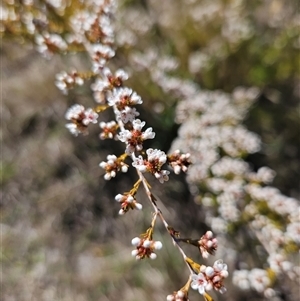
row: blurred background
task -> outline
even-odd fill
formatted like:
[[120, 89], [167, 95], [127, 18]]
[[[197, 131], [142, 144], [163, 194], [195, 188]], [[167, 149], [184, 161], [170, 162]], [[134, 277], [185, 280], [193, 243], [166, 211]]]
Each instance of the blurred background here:
[[[131, 212], [124, 216], [118, 216], [119, 204], [113, 200], [115, 195], [131, 189], [137, 178], [134, 172], [118, 176], [110, 181], [103, 180], [103, 171], [98, 165], [109, 154], [122, 154], [123, 144], [113, 141], [102, 141], [98, 138], [99, 128], [95, 125], [88, 136], [73, 137], [65, 128], [64, 114], [69, 106], [75, 103], [94, 106], [89, 84], [71, 91], [67, 96], [61, 94], [54, 84], [56, 74], [63, 70], [69, 71], [74, 66], [79, 70], [88, 70], [91, 64], [83, 54], [57, 55], [48, 60], [38, 54], [32, 41], [2, 22], [1, 29], [1, 96], [2, 100], [1, 129], [1, 229], [2, 301], [40, 300], [115, 301], [165, 300], [166, 296], [184, 285], [188, 275], [188, 271], [161, 225], [157, 225], [155, 237], [163, 242], [164, 247], [158, 254], [157, 260], [136, 262], [131, 256], [131, 239], [145, 231], [150, 223], [151, 209], [142, 191], [137, 197], [144, 206], [143, 212]], [[159, 148], [167, 152], [176, 136], [179, 125], [174, 122], [174, 110], [179, 99], [165, 92], [151, 79], [150, 72], [136, 64], [136, 54], [152, 51], [160, 56], [176, 58], [177, 67], [173, 75], [196, 82], [202, 89], [231, 91], [238, 86], [257, 86], [262, 93], [244, 121], [247, 128], [261, 136], [263, 150], [246, 158], [256, 171], [260, 166], [268, 166], [277, 172], [274, 184], [283, 194], [299, 199], [300, 137], [299, 99], [300, 93], [299, 70], [299, 4], [295, 1], [266, 0], [262, 1], [233, 1], [229, 0], [209, 1], [159, 1], [151, 0], [139, 1], [119, 1], [115, 22], [118, 49], [113, 67], [122, 67], [131, 74], [127, 85], [137, 91], [144, 101], [140, 116], [157, 134], [153, 148]], [[149, 178], [154, 191], [161, 201], [159, 205], [170, 224], [188, 236], [199, 237], [207, 230], [200, 207], [191, 196], [184, 176], [173, 176], [162, 186]], [[214, 294], [215, 300], [265, 300], [254, 292], [241, 292], [229, 282], [224, 281], [228, 291], [226, 295]], [[287, 293], [280, 300], [296, 301], [296, 294]], [[23, 2], [8, 1], [6, 5], [16, 5], [18, 11], [22, 10]], [[197, 250], [187, 247], [186, 252], [197, 259]], [[201, 300], [201, 296], [192, 290], [190, 300]], [[111, 115], [104, 113], [101, 118], [110, 121]], [[44, 1], [37, 1], [36, 5], [44, 4]]]

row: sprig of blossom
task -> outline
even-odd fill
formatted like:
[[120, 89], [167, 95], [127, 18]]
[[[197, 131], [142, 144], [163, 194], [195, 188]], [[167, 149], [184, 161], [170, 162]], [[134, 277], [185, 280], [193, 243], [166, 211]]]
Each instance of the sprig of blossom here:
[[116, 106], [119, 111], [125, 110], [124, 109], [128, 106], [133, 106], [138, 104], [142, 104], [142, 100], [140, 96], [135, 92], [132, 89], [125, 87], [126, 88], [114, 89], [112, 94], [108, 99], [108, 104], [111, 106]]
[[[86, 79], [92, 80], [91, 88], [97, 105], [93, 108], [86, 109], [83, 105], [77, 104], [70, 107], [64, 117], [71, 122], [65, 126], [76, 136], [81, 133], [88, 134], [88, 125], [97, 123], [101, 112], [111, 108], [116, 119], [109, 122], [100, 121], [99, 125], [102, 130], [99, 136], [101, 140], [114, 138], [125, 144], [125, 152], [119, 156], [113, 154], [107, 155], [107, 161], [103, 161], [98, 165], [105, 170], [104, 179], [109, 181], [116, 176], [118, 172], [127, 173], [129, 166], [124, 160], [131, 158], [132, 162], [131, 166], [136, 170], [138, 180], [130, 191], [117, 194], [114, 199], [122, 205], [119, 214], [123, 215], [133, 209], [141, 210], [144, 206], [136, 200], [136, 194], [140, 186], [144, 188], [150, 205], [154, 211], [150, 226], [145, 233], [132, 239], [132, 243], [135, 247], [131, 254], [137, 259], [156, 258], [156, 251], [162, 249], [162, 243], [154, 239], [154, 231], [157, 220], [160, 219], [182, 257], [190, 272], [187, 284], [181, 289], [168, 296], [168, 300], [175, 300], [188, 301], [188, 291], [196, 274], [200, 275], [198, 270], [200, 265], [190, 259], [180, 246], [179, 232], [174, 230], [166, 221], [147, 180], [143, 174], [150, 173], [162, 183], [169, 180], [170, 171], [162, 169], [164, 164], [169, 164], [173, 169], [175, 174], [186, 172], [191, 162], [189, 153], [182, 153], [178, 150], [168, 156], [163, 150], [149, 148], [144, 151], [144, 141], [156, 138], [152, 126], [143, 131], [146, 122], [137, 118], [140, 114], [135, 107], [143, 103], [142, 98], [130, 88], [124, 87], [123, 82], [128, 79], [128, 74], [120, 68], [114, 73], [108, 68], [107, 64], [115, 55], [115, 39], [112, 21], [114, 10], [114, 0], [105, 0], [96, 3], [92, 0], [90, 5], [93, 10], [76, 9], [70, 19], [68, 33], [63, 36], [46, 30], [42, 30], [42, 26], [49, 27], [46, 22], [31, 29], [33, 33], [37, 29], [35, 37], [38, 51], [49, 57], [56, 53], [66, 53], [75, 49], [86, 52], [91, 62], [91, 69], [85, 72], [77, 71], [69, 73], [63, 71], [56, 76], [56, 86], [65, 94], [77, 85], [82, 86]], [[213, 253], [217, 247], [216, 241], [208, 232], [196, 244], [204, 255]], [[220, 263], [214, 265], [214, 277], [211, 281], [215, 289], [224, 291], [222, 280], [225, 276], [225, 266]], [[48, 1], [50, 5], [57, 14], [63, 14], [68, 7], [62, 3]], [[174, 70], [176, 63], [171, 60], [159, 60], [166, 70]], [[179, 81], [175, 81], [165, 89], [172, 90]], [[157, 73], [154, 77], [159, 80], [164, 77], [163, 73]]]
[[[123, 81], [127, 79], [128, 75], [122, 71], [117, 71], [114, 75], [106, 66], [107, 61], [111, 59], [115, 53], [110, 45], [93, 44], [93, 39], [89, 39], [90, 43], [85, 42], [85, 47], [89, 52], [93, 64], [92, 71], [95, 75], [95, 83], [91, 85], [96, 102], [100, 104], [95, 108], [95, 112], [100, 113], [108, 108], [112, 108], [115, 115], [115, 121], [106, 122], [100, 122], [101, 132], [100, 139], [110, 139], [115, 138], [126, 145], [124, 154], [119, 157], [112, 155], [107, 155], [107, 162], [104, 161], [99, 164], [105, 171], [104, 179], [109, 180], [115, 177], [119, 171], [127, 172], [129, 166], [124, 162], [127, 157], [131, 157], [132, 161], [132, 165], [136, 170], [139, 177], [138, 181], [129, 192], [116, 194], [115, 200], [121, 204], [121, 208], [118, 214], [123, 215], [131, 209], [141, 210], [144, 206], [136, 201], [135, 196], [141, 182], [151, 204], [155, 212], [151, 222], [151, 226], [146, 233], [132, 239], [132, 244], [137, 248], [131, 252], [138, 259], [150, 258], [155, 259], [157, 255], [155, 251], [162, 248], [162, 242], [153, 240], [154, 229], [156, 222], [158, 216], [161, 219], [174, 244], [181, 254], [191, 273], [189, 280], [184, 288], [171, 295], [167, 296], [168, 300], [180, 300], [184, 301], [188, 300], [188, 290], [197, 270], [190, 265], [191, 260], [186, 255], [180, 246], [179, 232], [171, 231], [172, 227], [169, 226], [157, 204], [155, 197], [151, 191], [148, 183], [143, 174], [147, 172], [155, 176], [162, 184], [169, 179], [170, 171], [162, 169], [164, 164], [169, 164], [177, 175], [181, 171], [186, 172], [191, 162], [189, 153], [182, 153], [178, 150], [168, 156], [162, 150], [149, 148], [142, 152], [144, 141], [155, 138], [155, 133], [151, 127], [144, 131], [142, 130], [146, 123], [140, 119], [135, 118], [140, 115], [134, 106], [142, 104], [142, 99], [136, 92], [129, 88], [123, 86]], [[204, 258], [209, 254], [213, 254], [217, 247], [216, 239], [212, 237], [212, 233], [208, 232], [198, 241], [196, 241], [196, 245], [200, 250]], [[213, 282], [214, 288], [222, 292], [225, 290], [222, 283], [223, 278], [220, 278], [221, 273], [217, 268], [217, 263], [214, 267], [215, 275]], [[80, 119], [77, 115], [71, 118], [78, 123]], [[78, 109], [85, 110], [81, 107], [75, 107]], [[194, 263], [195, 266], [199, 264]]]

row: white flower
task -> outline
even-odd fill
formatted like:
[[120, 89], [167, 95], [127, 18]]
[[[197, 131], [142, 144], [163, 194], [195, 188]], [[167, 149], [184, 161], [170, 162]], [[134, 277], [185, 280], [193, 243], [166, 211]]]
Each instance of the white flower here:
[[205, 289], [208, 283], [206, 278], [204, 274], [203, 273], [199, 273], [198, 275], [193, 274], [191, 277], [192, 281], [191, 285], [192, 289], [197, 290], [198, 290], [199, 293], [203, 295], [205, 293]]
[[93, 123], [93, 124], [97, 123], [98, 114], [95, 112], [90, 108], [86, 110], [85, 109], [84, 115], [85, 115], [82, 121], [83, 124], [87, 126], [89, 123]]
[[142, 156], [137, 156], [139, 157], [135, 157], [133, 161], [132, 166], [136, 168], [141, 172], [142, 172], [142, 173], [147, 171], [147, 166], [144, 162], [144, 158], [143, 160]]
[[100, 44], [96, 44], [92, 45], [92, 50], [95, 56], [101, 56], [108, 59], [108, 58], [112, 58], [115, 54], [115, 51], [110, 47], [106, 45]]
[[207, 231], [200, 239], [198, 242], [200, 251], [203, 257], [204, 258], [208, 258], [209, 255], [214, 253], [216, 251], [218, 244], [217, 240], [213, 235], [212, 231]]
[[162, 248], [162, 243], [159, 241], [155, 241], [153, 245], [154, 249], [159, 250]]
[[139, 237], [134, 237], [136, 238], [133, 238], [131, 242], [132, 244], [132, 245], [136, 246], [140, 244], [141, 240]]
[[273, 170], [267, 167], [262, 167], [258, 169], [257, 174], [257, 178], [264, 183], [266, 183], [267, 184], [272, 182], [276, 174], [277, 173]]
[[108, 90], [112, 91], [112, 95], [109, 98], [109, 102], [113, 101], [112, 99], [117, 92], [117, 94], [124, 88], [117, 88], [116, 90], [116, 87], [120, 87], [123, 83], [123, 81], [127, 80], [128, 76], [126, 72], [120, 69], [116, 71], [114, 76], [113, 74], [109, 68], [105, 67], [104, 67], [102, 71], [102, 78], [97, 78], [97, 80], [91, 85], [91, 89], [95, 92], [94, 95], [96, 101], [99, 102], [103, 102], [98, 99], [101, 94], [101, 92], [104, 92]]
[[208, 277], [210, 278], [214, 276], [215, 272], [213, 268], [209, 266], [207, 268], [206, 266], [205, 273], [207, 276]]
[[90, 122], [91, 123], [95, 123], [97, 122], [98, 114], [96, 113], [91, 109], [85, 109], [82, 105], [76, 104], [75, 104], [67, 110], [66, 115], [65, 113], [65, 118], [73, 122], [71, 125], [71, 123], [66, 125], [70, 132], [76, 136], [80, 133], [86, 134], [88, 133], [87, 128]]
[[189, 301], [187, 295], [187, 293], [181, 290], [180, 290], [176, 292], [175, 291], [172, 295], [168, 295], [167, 297], [167, 301]]
[[145, 121], [141, 121], [140, 119], [137, 119], [132, 122], [133, 128], [137, 131], [141, 131], [145, 124]]
[[104, 66], [107, 61], [108, 60], [115, 56], [115, 51], [110, 47], [106, 45], [100, 44], [93, 44], [92, 47], [91, 51], [92, 51], [93, 66], [92, 68], [93, 72], [98, 73], [102, 70]]
[[132, 165], [136, 168], [141, 172], [145, 172], [147, 171], [153, 174], [160, 182], [160, 183], [164, 183], [164, 181], [168, 181], [170, 172], [166, 170], [161, 170], [162, 165], [166, 162], [167, 158], [165, 153], [163, 151], [156, 149], [151, 149], [151, 148], [146, 151], [148, 158], [147, 160], [143, 159], [142, 155], [134, 158]]
[[166, 170], [162, 170], [158, 172], [153, 173], [155, 174], [154, 175], [159, 181], [159, 182], [163, 184], [165, 182], [169, 180], [169, 176], [167, 176], [171, 173], [170, 172]]
[[90, 29], [92, 25], [95, 21], [97, 17], [98, 16], [94, 13], [92, 13], [92, 14], [84, 10], [85, 11], [81, 11], [75, 14], [70, 18], [70, 22], [75, 32], [79, 34], [83, 34], [86, 31], [90, 30]]
[[138, 104], [142, 104], [142, 100], [140, 96], [130, 88], [125, 87], [123, 88], [119, 88], [115, 89], [112, 91], [112, 95], [108, 98], [108, 103], [111, 107], [112, 106], [116, 105], [120, 110], [122, 110], [127, 106], [133, 106]]
[[73, 106], [68, 109], [65, 115], [65, 118], [68, 120], [77, 119], [83, 114], [84, 114], [85, 109], [84, 106], [78, 104], [74, 104]]
[[148, 158], [148, 160], [149, 162], [158, 161], [159, 164], [161, 165], [165, 164], [167, 160], [167, 156], [166, 156], [165, 152], [162, 151], [158, 149], [154, 149], [150, 148], [146, 151]]
[[[126, 106], [124, 110], [120, 111], [120, 115], [119, 115], [123, 123], [125, 124], [129, 122], [133, 122], [136, 117], [140, 115], [140, 113], [135, 109], [137, 108], [133, 108]], [[146, 135], [142, 135], [143, 139], [146, 140], [151, 138], [147, 138]], [[148, 129], [149, 130], [148, 128], [146, 131], [146, 133]]]
[[228, 275], [227, 269], [227, 264], [224, 264], [222, 260], [221, 259], [216, 261], [215, 262], [213, 266], [213, 267], [215, 271], [220, 273], [221, 275], [223, 274], [225, 279]]
[[281, 254], [276, 253], [272, 253], [268, 258], [268, 262], [270, 266], [271, 269], [277, 274], [281, 273], [282, 272], [287, 273], [287, 272], [292, 270], [293, 266], [293, 265], [291, 262], [287, 261], [285, 256]]
[[127, 80], [129, 76], [128, 75], [124, 70], [120, 69], [119, 69], [115, 72], [115, 76], [123, 81]]
[[91, 85], [91, 89], [95, 92], [102, 92], [109, 88], [110, 87], [110, 83], [107, 78], [103, 79], [101, 78], [97, 78], [95, 82], [92, 84]]
[[[298, 244], [300, 244], [300, 222], [292, 222], [287, 226], [286, 231], [286, 235], [288, 239], [293, 241]], [[298, 214], [298, 219], [299, 217], [299, 213], [296, 211]]]

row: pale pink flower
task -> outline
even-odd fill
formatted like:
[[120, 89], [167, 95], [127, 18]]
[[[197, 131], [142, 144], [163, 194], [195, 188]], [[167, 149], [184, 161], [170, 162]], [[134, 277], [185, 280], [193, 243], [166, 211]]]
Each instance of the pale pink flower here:
[[193, 290], [198, 290], [199, 293], [203, 295], [205, 293], [205, 289], [208, 283], [206, 277], [203, 273], [196, 274], [194, 274], [191, 276], [192, 280], [191, 286]]

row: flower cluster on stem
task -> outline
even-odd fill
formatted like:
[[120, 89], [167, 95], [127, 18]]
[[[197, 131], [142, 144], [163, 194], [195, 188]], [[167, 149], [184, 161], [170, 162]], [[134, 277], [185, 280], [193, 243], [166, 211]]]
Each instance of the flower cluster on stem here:
[[[66, 6], [61, 6], [51, 0], [49, 5], [57, 15], [70, 14], [67, 31], [64, 35], [60, 35], [59, 27], [56, 32], [51, 32], [51, 28], [46, 21], [35, 19], [34, 10], [29, 1], [23, 10], [32, 9], [31, 19], [26, 26], [30, 27], [37, 50], [49, 59], [56, 53], [66, 54], [76, 50], [86, 53], [91, 63], [90, 69], [83, 71], [74, 70], [70, 72], [62, 71], [57, 74], [55, 84], [63, 94], [67, 94], [72, 89], [92, 81], [90, 88], [95, 102], [91, 109], [81, 104], [74, 104], [65, 112], [65, 117], [68, 121], [66, 127], [75, 137], [81, 134], [88, 135], [90, 125], [98, 123], [101, 130], [99, 136], [101, 140], [114, 139], [124, 144], [124, 153], [118, 155], [114, 154], [108, 154], [106, 161], [102, 161], [99, 165], [104, 171], [104, 180], [110, 180], [116, 177], [120, 172], [126, 173], [130, 167], [135, 168], [138, 180], [128, 192], [119, 192], [114, 198], [120, 205], [119, 215], [124, 215], [134, 209], [140, 210], [146, 205], [137, 200], [137, 192], [142, 186], [148, 198], [148, 203], [154, 211], [150, 226], [145, 232], [132, 239], [131, 243], [136, 247], [131, 253], [136, 259], [157, 258], [156, 252], [162, 248], [162, 243], [155, 239], [155, 227], [158, 220], [162, 222], [174, 245], [179, 252], [190, 273], [188, 280], [185, 286], [167, 297], [167, 300], [176, 300], [187, 301], [189, 288], [195, 288], [198, 279], [205, 277], [207, 284], [197, 289], [207, 299], [207, 291], [213, 288], [221, 293], [225, 291], [222, 281], [226, 276], [227, 266], [218, 261], [210, 268], [203, 269], [204, 265], [195, 262], [189, 258], [181, 247], [181, 242], [197, 247], [205, 259], [217, 249], [217, 242], [212, 233], [208, 231], [201, 239], [180, 239], [180, 233], [169, 225], [157, 203], [155, 196], [146, 178], [146, 174], [151, 175], [162, 184], [168, 181], [170, 172], [167, 167], [176, 174], [187, 171], [191, 163], [189, 152], [184, 153], [178, 150], [168, 154], [161, 150], [152, 148], [144, 149], [144, 141], [156, 138], [152, 127], [145, 128], [146, 122], [140, 119], [140, 113], [137, 108], [143, 103], [142, 98], [129, 87], [123, 85], [129, 76], [124, 70], [120, 69], [114, 71], [109, 68], [108, 63], [116, 54], [113, 24], [113, 18], [115, 10], [115, 1], [111, 0], [96, 1], [92, 0], [81, 6], [72, 7], [73, 11]], [[114, 118], [110, 121], [99, 120], [102, 112], [110, 109], [112, 110]]]
[[[99, 125], [102, 131], [99, 135], [100, 139], [114, 139], [125, 144], [124, 153], [118, 156], [113, 154], [107, 156], [107, 161], [103, 161], [98, 165], [105, 170], [104, 179], [109, 180], [117, 176], [119, 172], [126, 173], [130, 165], [136, 169], [138, 179], [129, 192], [120, 192], [114, 197], [121, 207], [118, 214], [123, 215], [134, 209], [141, 210], [145, 204], [141, 204], [136, 197], [136, 193], [141, 185], [144, 189], [154, 212], [150, 228], [143, 234], [132, 239], [131, 243], [136, 247], [131, 254], [137, 259], [149, 258], [154, 260], [157, 256], [156, 251], [162, 249], [162, 243], [154, 239], [154, 231], [157, 218], [161, 220], [174, 245], [179, 251], [190, 272], [190, 276], [186, 285], [181, 289], [168, 296], [166, 300], [178, 300], [187, 301], [189, 287], [195, 288], [197, 279], [201, 279], [205, 274], [207, 285], [197, 289], [200, 293], [206, 295], [209, 290], [213, 288], [223, 293], [225, 291], [222, 281], [226, 276], [225, 265], [221, 265], [220, 261], [216, 262], [213, 268], [213, 272], [207, 267], [204, 274], [203, 269], [204, 265], [200, 265], [190, 259], [179, 245], [185, 243], [196, 246], [205, 259], [217, 249], [217, 242], [210, 230], [198, 240], [186, 239], [180, 239], [179, 232], [174, 230], [167, 222], [157, 204], [156, 199], [145, 177], [147, 173], [152, 175], [161, 183], [168, 182], [170, 171], [166, 169], [168, 165], [178, 175], [181, 171], [186, 173], [191, 162], [189, 153], [183, 153], [177, 150], [167, 155], [163, 150], [149, 148], [144, 150], [144, 141], [155, 138], [155, 133], [151, 127], [144, 129], [146, 122], [138, 118], [140, 114], [135, 106], [143, 104], [142, 98], [129, 87], [124, 86], [124, 81], [128, 79], [126, 72], [120, 69], [113, 73], [106, 64], [115, 54], [115, 50], [111, 47], [113, 43], [100, 43], [94, 39], [94, 33], [108, 31], [101, 27], [101, 23], [94, 23], [85, 25], [87, 29], [83, 44], [92, 61], [91, 72], [94, 82], [91, 86], [96, 104], [95, 108], [86, 110], [83, 106], [78, 104], [71, 107], [66, 114], [66, 118], [73, 122], [67, 126], [71, 133], [75, 135], [82, 133], [87, 133], [87, 128], [90, 123], [96, 123], [101, 112], [111, 108], [116, 119], [108, 122], [100, 121]], [[77, 75], [88, 73], [80, 72], [69, 74], [62, 72], [57, 77], [57, 86], [66, 94], [68, 89], [73, 88], [75, 84], [79, 85], [83, 83], [84, 79], [81, 81], [77, 79]], [[98, 19], [102, 13], [108, 17], [103, 6], [98, 15]], [[112, 42], [113, 40], [113, 31], [109, 31]], [[96, 24], [99, 28], [96, 32]], [[131, 164], [127, 161], [131, 158]]]

